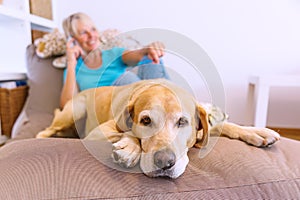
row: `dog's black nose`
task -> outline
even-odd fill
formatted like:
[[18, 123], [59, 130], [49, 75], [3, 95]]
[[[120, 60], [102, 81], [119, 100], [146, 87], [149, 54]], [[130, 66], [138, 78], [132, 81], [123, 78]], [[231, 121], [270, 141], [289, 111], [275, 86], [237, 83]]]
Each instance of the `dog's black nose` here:
[[176, 156], [172, 150], [168, 149], [163, 149], [156, 152], [155, 151], [154, 158], [154, 164], [159, 168], [164, 170], [169, 169], [173, 166], [175, 165], [176, 160]]

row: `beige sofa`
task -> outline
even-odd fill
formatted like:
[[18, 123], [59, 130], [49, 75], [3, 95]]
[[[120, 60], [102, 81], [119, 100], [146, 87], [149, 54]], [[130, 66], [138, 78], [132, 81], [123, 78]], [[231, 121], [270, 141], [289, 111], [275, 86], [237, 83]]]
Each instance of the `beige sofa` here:
[[[63, 70], [51, 67], [52, 59], [39, 59], [34, 53], [34, 46], [29, 46], [27, 50], [28, 74], [30, 90], [26, 104], [14, 128], [12, 140], [0, 148], [0, 199], [132, 199], [276, 199], [296, 199], [300, 197], [300, 158], [298, 154], [300, 150], [300, 142], [285, 138], [269, 148], [257, 148], [236, 140], [231, 140], [227, 138], [219, 138], [213, 149], [204, 157], [200, 158], [198, 149], [192, 148], [189, 152], [190, 161], [184, 174], [177, 179], [173, 180], [168, 178], [150, 178], [142, 174], [137, 167], [134, 172], [121, 170], [117, 168], [97, 160], [86, 147], [88, 145], [98, 147], [91, 141], [85, 143], [79, 139], [52, 138], [46, 139], [35, 139], [34, 137], [37, 132], [48, 126], [52, 119], [54, 108], [58, 107], [60, 92], [62, 85], [62, 78]], [[109, 158], [106, 162], [113, 162]]]

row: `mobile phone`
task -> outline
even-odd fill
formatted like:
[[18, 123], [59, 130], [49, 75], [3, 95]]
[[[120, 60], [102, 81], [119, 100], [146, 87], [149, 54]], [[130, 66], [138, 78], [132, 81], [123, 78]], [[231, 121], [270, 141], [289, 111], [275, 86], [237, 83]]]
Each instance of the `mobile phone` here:
[[73, 39], [73, 41], [71, 45], [71, 47], [78, 45], [78, 41], [77, 43], [76, 39], [72, 38], [74, 37], [69, 36], [67, 40], [68, 42]]
[[[71, 36], [69, 36], [67, 40], [68, 41], [73, 40], [72, 45], [71, 43], [71, 47], [73, 47], [77, 45], [78, 46], [80, 46], [77, 41], [76, 39], [75, 39]], [[87, 54], [83, 49], [82, 52], [83, 50], [83, 55], [81, 56], [86, 56]]]

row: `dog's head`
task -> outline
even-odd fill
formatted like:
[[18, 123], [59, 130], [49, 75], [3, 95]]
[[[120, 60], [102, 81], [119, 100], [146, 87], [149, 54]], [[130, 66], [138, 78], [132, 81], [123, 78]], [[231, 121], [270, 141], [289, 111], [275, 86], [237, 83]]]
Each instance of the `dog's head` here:
[[189, 160], [187, 154], [189, 148], [193, 146], [200, 147], [205, 146], [208, 141], [209, 126], [206, 112], [194, 99], [189, 93], [167, 82], [157, 84], [151, 84], [136, 90], [129, 100], [128, 105], [119, 120], [119, 124], [122, 124], [120, 129], [124, 129], [131, 130], [134, 136], [140, 139], [142, 152], [140, 162], [140, 167], [145, 174], [151, 177], [164, 176], [176, 178], [184, 172]]

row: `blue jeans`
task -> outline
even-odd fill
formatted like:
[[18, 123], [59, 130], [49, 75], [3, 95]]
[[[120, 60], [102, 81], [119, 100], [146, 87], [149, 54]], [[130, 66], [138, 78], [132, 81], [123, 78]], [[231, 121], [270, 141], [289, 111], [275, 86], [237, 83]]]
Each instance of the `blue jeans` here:
[[159, 64], [147, 63], [148, 64], [143, 64], [139, 66], [138, 67], [137, 65], [138, 69], [137, 73], [132, 72], [132, 70], [127, 71], [116, 80], [113, 84], [114, 86], [118, 86], [125, 85], [136, 82], [142, 80], [151, 79], [162, 78], [169, 79], [169, 75], [167, 73], [163, 64]]

